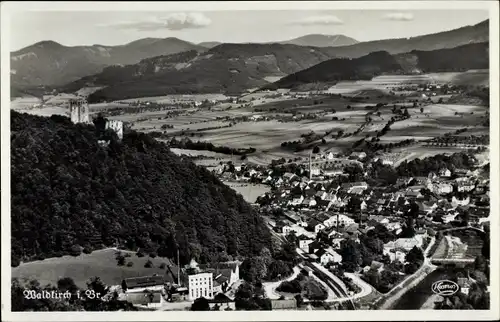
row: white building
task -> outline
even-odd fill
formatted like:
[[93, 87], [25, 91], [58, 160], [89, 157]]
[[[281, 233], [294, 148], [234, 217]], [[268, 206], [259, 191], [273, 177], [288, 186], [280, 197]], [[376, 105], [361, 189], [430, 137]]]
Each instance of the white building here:
[[325, 229], [326, 228], [324, 224], [320, 223], [318, 224], [316, 224], [314, 228], [314, 230], [316, 234]]
[[106, 123], [106, 129], [110, 129], [114, 131], [117, 135], [119, 139], [123, 139], [123, 123], [122, 121], [114, 120], [108, 120]]
[[299, 248], [305, 251], [309, 250], [308, 249], [309, 244], [313, 242], [313, 240], [309, 239], [299, 239]]
[[341, 263], [342, 261], [342, 256], [329, 247], [328, 249], [324, 250], [320, 250], [316, 252], [316, 255], [323, 266], [327, 265], [329, 263]]
[[304, 196], [303, 198], [302, 194], [299, 198], [295, 198], [287, 203], [290, 205], [295, 206], [301, 205], [304, 200]]
[[433, 190], [437, 193], [440, 194], [447, 194], [452, 192], [453, 190], [453, 186], [450, 184], [444, 183], [440, 183], [436, 185], [435, 185]]
[[202, 297], [209, 299], [213, 298], [214, 294], [213, 285], [213, 273], [199, 273], [197, 274], [189, 275], [189, 299], [192, 301]]
[[340, 215], [335, 215], [324, 221], [324, 225], [328, 227], [333, 227], [337, 226], [337, 221], [339, 225], [347, 226], [354, 223], [354, 219], [342, 214], [338, 214]]

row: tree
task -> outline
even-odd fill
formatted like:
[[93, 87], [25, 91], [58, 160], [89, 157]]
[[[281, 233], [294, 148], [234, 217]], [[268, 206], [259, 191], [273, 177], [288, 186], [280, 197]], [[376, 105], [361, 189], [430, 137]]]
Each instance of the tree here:
[[406, 256], [406, 261], [409, 262], [415, 262], [419, 263], [423, 262], [424, 258], [423, 252], [422, 251], [419, 247], [415, 246], [408, 252], [408, 253]]
[[319, 146], [315, 146], [312, 151], [313, 154], [316, 154], [320, 152], [320, 150]]
[[125, 258], [124, 256], [120, 254], [120, 256], [119, 254], [116, 258], [118, 267], [119, 266], [121, 266], [125, 265]]
[[153, 264], [151, 260], [147, 260], [147, 261], [144, 266], [146, 268], [152, 268], [153, 266]]
[[210, 311], [210, 308], [209, 303], [207, 299], [203, 297], [202, 297], [195, 300], [194, 301], [191, 307], [191, 311]]

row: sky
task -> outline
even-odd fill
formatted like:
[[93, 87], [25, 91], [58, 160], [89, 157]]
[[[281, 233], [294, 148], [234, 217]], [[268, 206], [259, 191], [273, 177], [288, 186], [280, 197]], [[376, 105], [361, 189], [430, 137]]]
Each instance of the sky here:
[[43, 40], [52, 40], [66, 46], [89, 45], [97, 44], [104, 45], [119, 45], [143, 38], [158, 38], [175, 37], [195, 43], [211, 41], [239, 43], [244, 42], [266, 42], [288, 40], [308, 34], [325, 34], [329, 35], [342, 34], [360, 41], [409, 37], [449, 30], [478, 23], [489, 18], [487, 10], [458, 10], [451, 9], [447, 10], [304, 10], [265, 10], [211, 11], [195, 12], [191, 11], [135, 12], [117, 11], [113, 12], [93, 11], [48, 11], [12, 13], [10, 24], [10, 51], [17, 50]]

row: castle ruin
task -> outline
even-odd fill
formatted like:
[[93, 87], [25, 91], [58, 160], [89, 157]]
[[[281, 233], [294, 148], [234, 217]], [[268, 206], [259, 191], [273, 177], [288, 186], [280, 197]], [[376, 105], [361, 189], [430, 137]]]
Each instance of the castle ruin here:
[[82, 98], [78, 98], [76, 99], [72, 99], [69, 101], [70, 111], [71, 121], [76, 124], [77, 123], [90, 123], [89, 110], [88, 104], [86, 100]]
[[106, 129], [112, 129], [117, 135], [120, 140], [123, 139], [123, 123], [122, 121], [112, 120], [108, 120], [106, 123]]

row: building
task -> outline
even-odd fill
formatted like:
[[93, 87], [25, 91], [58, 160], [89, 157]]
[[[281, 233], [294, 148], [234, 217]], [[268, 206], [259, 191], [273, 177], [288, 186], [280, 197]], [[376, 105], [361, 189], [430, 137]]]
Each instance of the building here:
[[135, 277], [127, 278], [122, 281], [122, 288], [128, 293], [151, 291], [151, 292], [160, 291], [164, 290], [165, 281], [163, 277], [164, 276], [154, 275], [153, 276]]
[[451, 184], [445, 183], [439, 183], [435, 185], [433, 191], [437, 193], [442, 195], [451, 193], [452, 191], [453, 193], [453, 187]]
[[302, 235], [298, 237], [299, 244], [299, 248], [304, 250], [305, 251], [309, 250], [308, 249], [308, 245], [313, 242], [313, 240], [303, 235]]
[[123, 123], [122, 121], [114, 120], [108, 120], [105, 127], [106, 129], [110, 129], [114, 131], [117, 135], [120, 140], [123, 139]]
[[69, 107], [70, 111], [71, 121], [76, 124], [79, 123], [90, 123], [89, 110], [88, 104], [86, 100], [82, 98], [77, 98], [79, 99], [71, 99], [69, 102]]
[[339, 215], [334, 215], [329, 218], [323, 222], [326, 227], [336, 227], [337, 225], [342, 226], [347, 226], [354, 223], [354, 219], [351, 218], [343, 214], [337, 214]]
[[192, 301], [199, 298], [203, 297], [209, 299], [213, 298], [214, 294], [213, 285], [213, 273], [209, 272], [204, 273], [200, 273], [194, 274], [188, 276], [189, 280], [189, 299]]
[[396, 260], [404, 264], [407, 252], [405, 249], [399, 248], [394, 249], [384, 246], [383, 253], [385, 255], [389, 256], [391, 262], [396, 261]]
[[439, 175], [442, 177], [448, 178], [451, 177], [451, 172], [450, 170], [446, 168], [443, 168], [439, 170]]
[[124, 299], [128, 302], [134, 305], [142, 306], [150, 308], [160, 308], [166, 302], [161, 292], [139, 292], [137, 293], [129, 293], [125, 294]]
[[468, 278], [458, 278], [457, 281], [457, 283], [460, 288], [460, 292], [466, 295], [468, 295], [470, 290], [471, 282]]

